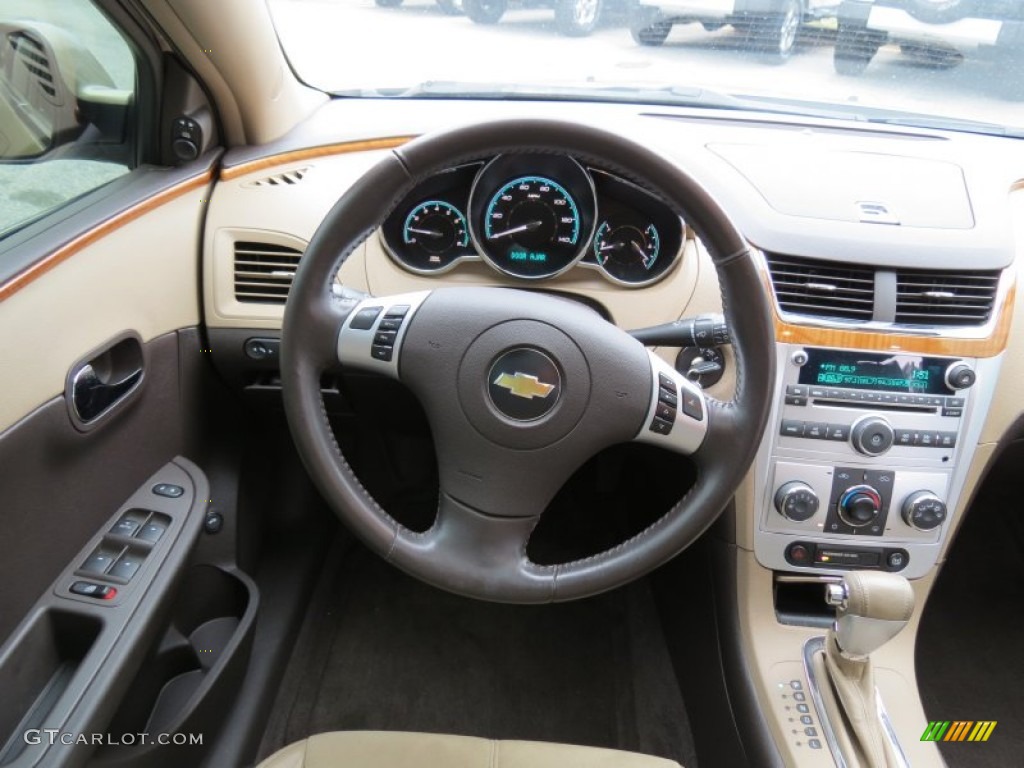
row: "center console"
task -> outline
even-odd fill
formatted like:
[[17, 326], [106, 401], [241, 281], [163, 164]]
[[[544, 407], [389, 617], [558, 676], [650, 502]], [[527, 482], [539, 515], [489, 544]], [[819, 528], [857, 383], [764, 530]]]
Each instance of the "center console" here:
[[755, 550], [758, 561], [773, 570], [839, 573], [851, 569], [880, 569], [917, 579], [934, 567], [959, 497], [998, 373], [999, 358], [966, 358], [910, 354], [897, 349], [878, 351], [777, 344], [777, 398], [756, 467], [757, 484]]

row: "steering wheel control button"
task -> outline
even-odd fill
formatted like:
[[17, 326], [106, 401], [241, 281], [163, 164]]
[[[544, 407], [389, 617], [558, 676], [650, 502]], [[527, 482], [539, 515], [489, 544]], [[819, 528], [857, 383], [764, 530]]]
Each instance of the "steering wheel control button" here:
[[814, 516], [819, 508], [819, 498], [812, 488], [805, 483], [797, 481], [793, 481], [785, 484], [779, 488], [774, 497], [774, 503], [777, 510], [781, 515], [794, 522], [803, 522]]
[[682, 394], [682, 410], [685, 415], [697, 421], [702, 421], [704, 417], [703, 405], [701, 396], [697, 393], [684, 390]]
[[661, 435], [667, 435], [671, 433], [674, 422], [667, 421], [656, 417], [652, 421], [649, 428], [651, 432]]
[[151, 488], [153, 494], [169, 498], [179, 498], [184, 494], [184, 490], [181, 486], [165, 483], [158, 483]]
[[561, 395], [562, 381], [558, 367], [548, 355], [536, 349], [524, 347], [508, 351], [498, 357], [491, 366], [488, 375], [488, 394], [491, 403], [498, 412], [509, 419], [520, 422], [536, 421], [547, 415], [557, 404]]
[[411, 306], [406, 304], [401, 304], [392, 306], [386, 311], [385, 317], [398, 318], [404, 318], [409, 313]]
[[674, 423], [676, 416], [676, 409], [668, 405], [659, 399], [659, 402], [656, 408], [656, 418], [661, 419], [670, 423]]
[[374, 346], [385, 346], [393, 348], [397, 335], [396, 331], [376, 331], [374, 338]]
[[373, 345], [371, 348], [371, 355], [374, 359], [389, 363], [392, 359], [394, 350], [393, 346]]
[[350, 323], [350, 328], [357, 330], [368, 330], [372, 329], [378, 317], [383, 309], [381, 306], [375, 306], [362, 309], [356, 312]]
[[111, 586], [98, 584], [85, 581], [76, 581], [70, 586], [69, 591], [73, 594], [100, 600], [110, 600], [117, 596], [117, 589]]
[[874, 456], [880, 455], [890, 449], [895, 441], [895, 434], [891, 425], [884, 418], [873, 416], [868, 416], [857, 421], [853, 426], [851, 433], [851, 440], [854, 448], [863, 455]]

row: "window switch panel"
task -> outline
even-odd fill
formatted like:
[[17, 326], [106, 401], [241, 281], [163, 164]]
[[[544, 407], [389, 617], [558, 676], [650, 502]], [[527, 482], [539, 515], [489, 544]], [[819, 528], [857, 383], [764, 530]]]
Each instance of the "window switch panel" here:
[[130, 551], [124, 553], [117, 561], [109, 571], [108, 575], [114, 577], [130, 581], [142, 564], [143, 558]]

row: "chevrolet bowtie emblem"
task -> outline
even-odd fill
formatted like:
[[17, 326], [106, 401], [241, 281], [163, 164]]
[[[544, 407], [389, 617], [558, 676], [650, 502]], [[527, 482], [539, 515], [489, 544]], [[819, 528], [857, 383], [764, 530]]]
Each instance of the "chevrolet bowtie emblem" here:
[[526, 399], [545, 398], [555, 389], [555, 385], [541, 382], [537, 376], [517, 372], [513, 374], [502, 373], [495, 379], [494, 384], [509, 390], [512, 395]]

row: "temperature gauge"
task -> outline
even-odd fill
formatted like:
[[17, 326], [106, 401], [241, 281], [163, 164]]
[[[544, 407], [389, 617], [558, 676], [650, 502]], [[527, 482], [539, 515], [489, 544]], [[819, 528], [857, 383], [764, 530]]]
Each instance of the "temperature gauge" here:
[[617, 220], [605, 220], [599, 226], [595, 236], [593, 247], [597, 262], [608, 275], [617, 280], [631, 284], [645, 283], [655, 278], [660, 270], [655, 269], [661, 249], [661, 238], [657, 229], [653, 223], [639, 223]]

